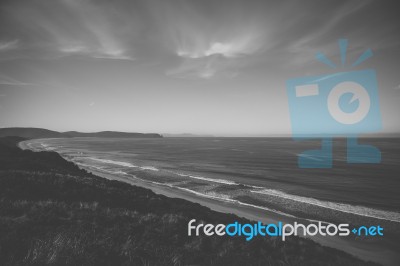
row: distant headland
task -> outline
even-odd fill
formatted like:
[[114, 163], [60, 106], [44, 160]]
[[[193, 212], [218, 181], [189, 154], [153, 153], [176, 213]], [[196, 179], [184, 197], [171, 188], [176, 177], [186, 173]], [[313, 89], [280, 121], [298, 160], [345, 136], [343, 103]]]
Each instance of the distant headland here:
[[73, 131], [63, 132], [59, 132], [41, 128], [36, 128], [14, 127], [9, 128], [0, 128], [0, 137], [16, 136], [28, 139], [47, 138], [63, 138], [86, 137], [90, 137], [113, 138], [162, 138], [163, 136], [159, 134], [155, 133], [140, 133], [128, 132], [106, 131], [88, 133]]

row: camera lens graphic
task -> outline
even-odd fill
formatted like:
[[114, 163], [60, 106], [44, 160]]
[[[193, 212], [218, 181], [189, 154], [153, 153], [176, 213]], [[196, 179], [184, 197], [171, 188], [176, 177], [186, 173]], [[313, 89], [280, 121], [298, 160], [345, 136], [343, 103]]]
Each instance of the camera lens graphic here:
[[[328, 95], [327, 104], [330, 115], [338, 122], [344, 124], [350, 125], [351, 124], [355, 124], [361, 121], [365, 118], [369, 111], [370, 107], [370, 98], [368, 93], [364, 87], [357, 83], [349, 81], [345, 81], [347, 82], [342, 82], [335, 86]], [[340, 106], [340, 98], [345, 94], [352, 94], [352, 97], [348, 104], [352, 104], [358, 101], [358, 108], [352, 112], [344, 112]]]

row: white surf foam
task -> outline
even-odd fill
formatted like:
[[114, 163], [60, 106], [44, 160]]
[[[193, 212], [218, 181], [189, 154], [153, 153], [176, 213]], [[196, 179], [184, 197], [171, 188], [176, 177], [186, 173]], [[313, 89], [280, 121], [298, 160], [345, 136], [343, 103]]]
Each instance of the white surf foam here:
[[152, 166], [141, 166], [143, 167], [138, 167], [143, 170], [145, 170], [158, 171], [160, 170]]
[[104, 163], [117, 165], [125, 167], [135, 168], [139, 167], [137, 166], [127, 162], [117, 161], [107, 159], [103, 159], [92, 157], [87, 157], [87, 159]]
[[239, 185], [236, 182], [230, 181], [223, 179], [215, 179], [209, 178], [198, 176], [189, 175], [185, 174], [178, 173], [177, 175], [184, 177], [188, 177], [191, 178], [205, 181], [218, 183], [222, 184], [233, 185]]
[[154, 182], [150, 182], [158, 185], [167, 186], [173, 188], [182, 190], [202, 197], [214, 199], [216, 200], [228, 202], [241, 205], [273, 212], [281, 215], [294, 218], [299, 218], [295, 216], [294, 216], [290, 214], [286, 213], [273, 209], [265, 207], [242, 202], [238, 200], [232, 199], [227, 196], [215, 194], [216, 193], [203, 193], [190, 189], [176, 186], [166, 183]]
[[85, 157], [88, 159], [101, 162], [104, 163], [116, 165], [124, 167], [133, 168], [138, 168], [142, 170], [158, 171], [160, 170], [155, 167], [151, 166], [140, 166], [134, 165], [130, 163], [121, 161], [110, 160], [108, 159], [103, 159], [92, 157]]
[[361, 206], [339, 203], [332, 202], [319, 200], [312, 198], [299, 196], [290, 194], [280, 191], [272, 189], [264, 189], [260, 190], [251, 190], [252, 193], [256, 193], [261, 194], [278, 197], [298, 202], [304, 204], [308, 204], [316, 206], [346, 213], [355, 214], [361, 216], [396, 222], [400, 223], [400, 213], [395, 212], [391, 211], [387, 211]]

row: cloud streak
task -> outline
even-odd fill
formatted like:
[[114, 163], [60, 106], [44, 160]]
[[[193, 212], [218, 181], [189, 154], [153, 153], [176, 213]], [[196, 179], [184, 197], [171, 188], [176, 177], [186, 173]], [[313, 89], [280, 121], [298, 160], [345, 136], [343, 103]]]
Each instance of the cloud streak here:
[[[337, 51], [336, 42], [338, 38], [348, 38], [353, 48], [349, 53], [359, 52], [365, 44], [373, 49], [379, 47], [397, 47], [400, 43], [398, 36], [398, 27], [393, 18], [387, 24], [381, 24], [371, 21], [369, 13], [376, 8], [377, 3], [373, 1], [313, 1], [308, 4], [293, 2], [223, 0], [219, 1], [196, 1], [140, 0], [124, 1], [62, 0], [44, 1], [36, 0], [20, 2], [16, 0], [4, 4], [0, 9], [1, 21], [0, 29], [4, 37], [0, 42], [0, 59], [30, 58], [39, 59], [57, 59], [71, 56], [75, 58], [87, 58], [137, 61], [148, 65], [162, 63], [165, 68], [163, 72], [169, 77], [211, 79], [217, 77], [233, 77], [245, 71], [247, 67], [257, 64], [273, 64], [288, 60], [286, 64], [298, 66], [313, 60], [313, 54], [318, 51], [324, 51], [329, 57]], [[363, 27], [358, 27], [353, 18], [358, 18]], [[376, 18], [386, 16], [382, 14], [374, 14]], [[387, 32], [386, 36], [381, 36], [383, 32]]]
[[[158, 6], [150, 6], [163, 35], [162, 44], [180, 59], [178, 65], [170, 68], [166, 71], [166, 75], [182, 78], [196, 78], [209, 79], [221, 75], [227, 77], [235, 76], [238, 70], [253, 56], [265, 50], [268, 33], [265, 26], [264, 18], [258, 14], [252, 17], [242, 13], [245, 9], [243, 3], [239, 4], [224, 2], [218, 5], [208, 3], [207, 9], [192, 2], [182, 2], [178, 1], [168, 5], [162, 4]], [[209, 15], [211, 9], [213, 16]]]
[[[118, 59], [130, 60], [134, 59], [132, 46], [131, 48], [129, 44], [129, 39], [124, 38], [124, 36], [133, 36], [128, 31], [130, 25], [126, 25], [129, 20], [125, 17], [119, 18], [118, 12], [109, 12], [109, 9], [92, 1], [70, 1], [66, 0], [48, 1], [35, 1], [35, 0], [21, 5], [11, 5], [6, 7], [7, 12], [21, 32], [25, 33], [24, 37], [24, 42], [20, 44], [18, 40], [5, 42], [0, 42], [0, 50], [8, 50], [14, 48], [20, 48], [28, 52], [31, 51], [30, 55], [34, 56], [36, 51], [40, 50], [48, 56], [82, 55], [95, 58]], [[125, 25], [125, 29], [121, 30], [120, 24]]]
[[[167, 74], [179, 77], [196, 77], [209, 79], [220, 74], [230, 77], [235, 76], [235, 73], [249, 57], [261, 51], [265, 44], [264, 41], [263, 32], [251, 27], [246, 30], [241, 30], [220, 36], [213, 32], [199, 36], [192, 35], [193, 30], [183, 31], [179, 34], [180, 38], [174, 40], [175, 46], [175, 51], [176, 55], [182, 58], [180, 65], [168, 71]], [[228, 29], [219, 29], [220, 32], [226, 32]]]
[[237, 75], [237, 68], [239, 67], [240, 63], [234, 59], [224, 57], [221, 55], [212, 55], [199, 58], [186, 58], [180, 61], [179, 65], [166, 71], [166, 75], [179, 78], [190, 79], [200, 78], [203, 79], [210, 79], [216, 77], [216, 75], [224, 77], [233, 77]]
[[16, 38], [15, 40], [5, 41], [0, 41], [0, 52], [6, 51], [18, 48], [19, 44], [19, 42]]
[[14, 78], [7, 76], [3, 74], [0, 74], [0, 85], [18, 86], [26, 86], [37, 85], [33, 83], [29, 83], [23, 82]]

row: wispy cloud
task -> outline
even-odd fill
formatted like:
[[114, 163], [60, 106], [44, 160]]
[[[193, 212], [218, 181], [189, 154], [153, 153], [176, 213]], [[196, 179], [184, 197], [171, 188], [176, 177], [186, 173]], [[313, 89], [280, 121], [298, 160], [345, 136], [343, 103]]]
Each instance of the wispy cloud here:
[[285, 62], [286, 66], [292, 64], [297, 66], [311, 60], [316, 51], [322, 51], [329, 56], [337, 52], [336, 40], [343, 37], [349, 38], [351, 45], [350, 53], [357, 53], [367, 46], [373, 49], [377, 47], [390, 46], [395, 48], [400, 44], [397, 24], [395, 20], [384, 23], [377, 23], [386, 14], [377, 14], [374, 21], [370, 19], [371, 5], [378, 5], [373, 1], [312, 1], [307, 3], [271, 1], [209, 0], [196, 1], [150, 0], [115, 1], [57, 0], [50, 1], [32, 0], [20, 4], [10, 1], [1, 6], [0, 14], [8, 24], [0, 26], [0, 33], [5, 39], [0, 41], [0, 58], [7, 59], [24, 58], [28, 57], [57, 59], [67, 57], [125, 60], [136, 60], [143, 65], [157, 63], [165, 66], [164, 73], [172, 77], [185, 77], [205, 79], [211, 79], [219, 76], [232, 77], [245, 70], [247, 66], [261, 62], [266, 65]]
[[[121, 22], [124, 24], [124, 13], [122, 13], [120, 19], [117, 12], [108, 12], [107, 6], [103, 7], [99, 7], [95, 3], [87, 1], [70, 1], [64, 0], [63, 2], [70, 11], [80, 22], [81, 32], [82, 34], [79, 38], [73, 39], [68, 43], [64, 43], [60, 45], [60, 51], [67, 53], [73, 53], [86, 54], [96, 58], [117, 59], [124, 59], [126, 60], [133, 59], [132, 50], [128, 49], [127, 44], [122, 36], [123, 32], [118, 27]], [[91, 38], [84, 38], [85, 35]]]
[[15, 49], [19, 46], [19, 42], [18, 39], [14, 39], [16, 40], [2, 41], [0, 41], [0, 52]]
[[199, 58], [183, 58], [179, 65], [166, 71], [166, 75], [178, 78], [186, 78], [191, 79], [195, 78], [208, 79], [219, 77], [231, 78], [237, 75], [238, 68], [242, 63], [235, 59], [231, 58], [227, 58], [221, 55], [212, 55]]
[[[13, 5], [8, 8], [8, 13], [13, 14], [14, 24], [19, 27], [21, 32], [25, 32], [23, 47], [26, 51], [32, 50], [42, 50], [49, 56], [53, 55], [54, 57], [77, 54], [95, 58], [118, 59], [130, 60], [134, 59], [132, 47], [129, 44], [129, 38], [133, 36], [128, 31], [128, 27], [121, 28], [121, 24], [126, 26], [123, 20], [127, 19], [124, 13], [110, 12], [107, 6], [90, 1], [75, 1], [61, 0], [48, 2], [34, 1], [21, 5]], [[0, 42], [0, 51], [13, 48], [17, 48], [20, 43], [17, 39], [16, 41]]]
[[58, 48], [60, 52], [64, 54], [65, 55], [84, 55], [89, 56], [94, 58], [107, 59], [113, 59], [130, 60], [134, 60], [134, 57], [132, 55], [128, 55], [125, 50], [119, 49], [106, 49], [86, 46], [84, 45], [79, 44], [77, 45], [63, 45]]
[[[201, 58], [214, 55], [220, 55], [227, 58], [235, 58], [253, 54], [261, 50], [264, 44], [264, 41], [262, 37], [262, 32], [255, 29], [249, 28], [230, 33], [231, 36], [216, 36], [219, 34], [213, 33], [204, 33], [203, 36], [195, 34], [194, 29], [183, 28], [189, 31], [181, 30], [178, 35], [181, 37], [175, 39], [175, 51], [177, 55], [186, 58]], [[221, 29], [220, 31], [224, 32], [225, 30]]]
[[200, 7], [190, 2], [173, 2], [175, 4], [167, 6], [163, 5], [155, 7], [151, 7], [157, 18], [158, 24], [163, 33], [163, 44], [180, 59], [178, 65], [167, 70], [166, 74], [172, 76], [182, 78], [194, 78], [209, 79], [220, 75], [231, 77], [236, 75], [238, 69], [252, 56], [263, 51], [267, 45], [267, 32], [263, 18], [257, 15], [250, 18], [243, 16], [244, 5], [228, 5], [224, 3], [220, 5], [212, 5], [208, 7], [213, 12], [213, 16], [208, 15], [209, 10]]
[[332, 30], [336, 27], [348, 17], [371, 3], [371, 0], [365, 1], [352, 1], [346, 2], [340, 6], [334, 8], [329, 15], [323, 17], [323, 19], [316, 25], [314, 25], [313, 31], [309, 31], [303, 36], [296, 41], [291, 43], [290, 49], [293, 51], [303, 51], [309, 49], [310, 46], [314, 46], [322, 41], [323, 37], [332, 33]]
[[0, 74], [0, 83], [1, 85], [18, 86], [28, 86], [35, 85], [37, 84], [23, 82], [14, 78], [13, 78], [9, 76], [3, 75], [5, 74]]
[[[370, 48], [375, 51], [390, 48], [400, 47], [400, 40], [398, 37], [398, 22], [394, 20], [392, 15], [387, 12], [390, 8], [390, 5], [386, 7], [387, 11], [378, 10], [380, 6], [377, 1], [369, 0], [364, 1], [349, 1], [333, 3], [329, 1], [325, 3], [321, 2], [309, 7], [308, 14], [310, 14], [308, 27], [303, 27], [305, 21], [304, 17], [294, 15], [294, 16], [282, 21], [282, 30], [285, 37], [280, 46], [286, 53], [295, 54], [296, 56], [291, 58], [289, 63], [296, 66], [304, 64], [314, 60], [314, 55], [318, 52], [323, 51], [330, 59], [340, 60], [339, 55], [339, 51], [336, 41], [341, 38], [349, 39], [349, 46], [347, 52], [349, 56], [359, 56], [365, 49]], [[371, 14], [374, 14], [374, 20], [371, 19]], [[324, 16], [316, 15], [323, 12]], [[387, 13], [387, 18], [383, 18]], [[326, 13], [324, 10], [330, 10]]]

